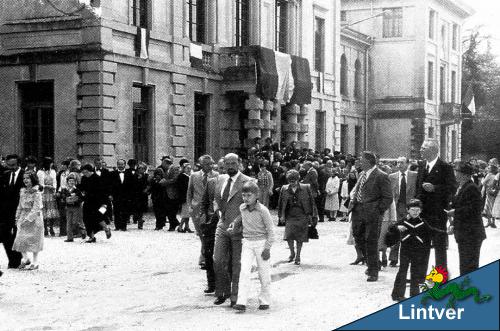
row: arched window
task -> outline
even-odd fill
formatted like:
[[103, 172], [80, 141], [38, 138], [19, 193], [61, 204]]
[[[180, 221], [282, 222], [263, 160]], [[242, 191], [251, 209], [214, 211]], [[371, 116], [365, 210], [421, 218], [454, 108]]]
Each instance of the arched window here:
[[347, 60], [345, 55], [344, 53], [341, 57], [340, 70], [340, 91], [341, 95], [347, 95], [347, 75], [348, 71], [347, 64]]
[[361, 63], [358, 58], [355, 63], [355, 72], [354, 91], [354, 95], [357, 99], [362, 97], [362, 88], [363, 84], [362, 79], [362, 74]]

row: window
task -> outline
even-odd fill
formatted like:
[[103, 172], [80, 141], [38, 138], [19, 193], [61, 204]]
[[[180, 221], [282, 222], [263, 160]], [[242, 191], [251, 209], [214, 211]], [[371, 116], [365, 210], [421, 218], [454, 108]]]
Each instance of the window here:
[[347, 60], [345, 55], [344, 53], [341, 57], [340, 77], [340, 94], [346, 96], [348, 90], [347, 86], [348, 82], [347, 81], [348, 68], [347, 67]]
[[456, 71], [452, 71], [451, 74], [451, 101], [452, 103], [456, 103], [456, 92], [457, 84]]
[[457, 50], [458, 48], [458, 42], [459, 38], [458, 33], [458, 24], [453, 24], [452, 33], [452, 48], [453, 50]]
[[187, 0], [188, 12], [188, 16], [187, 20], [188, 26], [188, 35], [191, 41], [205, 43], [205, 0]]
[[428, 130], [428, 138], [434, 138], [434, 127], [429, 127]]
[[209, 96], [198, 93], [195, 93], [194, 98], [194, 155], [196, 160], [202, 155], [206, 154], [207, 150], [208, 129], [207, 126], [208, 114], [209, 100]]
[[430, 10], [429, 15], [429, 27], [428, 25], [429, 33], [429, 39], [434, 39], [435, 27], [435, 19], [436, 13], [434, 10]]
[[323, 72], [324, 62], [324, 58], [323, 51], [324, 53], [325, 31], [325, 20], [319, 17], [315, 17], [314, 26], [314, 69], [319, 72]]
[[443, 53], [447, 53], [448, 49], [448, 36], [446, 24], [443, 24], [441, 27], [441, 35], [442, 51]]
[[133, 14], [133, 25], [139, 27], [147, 29], [148, 27], [148, 1], [146, 0], [133, 0], [133, 4], [132, 8]]
[[452, 142], [451, 143], [452, 147], [451, 154], [451, 160], [453, 160], [454, 161], [457, 157], [457, 147], [458, 145], [457, 132], [456, 130], [452, 130], [451, 133], [451, 138]]
[[54, 157], [54, 86], [52, 82], [45, 82], [41, 83], [23, 83], [19, 85], [19, 93], [21, 102], [23, 143], [23, 152], [26, 156], [31, 155], [39, 160], [45, 157]]
[[344, 10], [343, 9], [340, 13], [340, 18], [341, 22], [346, 22], [347, 20], [347, 12]]
[[346, 124], [341, 124], [340, 140], [341, 153], [348, 153], [348, 125]]
[[354, 96], [357, 98], [361, 98], [362, 96], [362, 78], [361, 63], [358, 58], [355, 63], [355, 72], [354, 91]]
[[356, 125], [355, 128], [355, 155], [359, 155], [362, 151], [362, 140], [363, 142], [362, 135], [362, 126], [358, 125]]
[[446, 102], [446, 70], [444, 66], [440, 66], [440, 103], [442, 104]]
[[134, 85], [132, 89], [133, 109], [133, 121], [132, 125], [133, 129], [133, 138], [134, 158], [140, 161], [147, 162], [149, 161], [149, 143], [150, 121], [151, 106], [152, 92], [152, 88], [138, 85]]
[[235, 0], [236, 8], [236, 15], [235, 19], [236, 27], [236, 47], [243, 46], [249, 46], [249, 26], [250, 22], [249, 9], [249, 0]]
[[434, 98], [434, 84], [433, 86], [434, 78], [434, 63], [429, 61], [428, 63], [427, 78], [427, 97], [429, 100], [433, 100]]
[[325, 148], [326, 140], [326, 112], [317, 110], [316, 113], [316, 144], [315, 149], [318, 150], [322, 150]]
[[383, 20], [383, 38], [402, 37], [402, 24], [403, 12], [402, 8], [390, 8], [384, 9]]
[[288, 33], [287, 29], [288, 19], [287, 15], [288, 11], [287, 10], [287, 6], [288, 2], [284, 0], [276, 0], [275, 13], [275, 29], [276, 33], [275, 40], [275, 48], [277, 51], [285, 53], [287, 50], [287, 41]]

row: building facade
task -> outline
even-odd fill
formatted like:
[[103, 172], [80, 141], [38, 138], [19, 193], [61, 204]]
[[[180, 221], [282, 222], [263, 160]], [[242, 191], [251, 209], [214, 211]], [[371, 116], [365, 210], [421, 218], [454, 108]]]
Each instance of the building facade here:
[[464, 5], [460, 1], [442, 0], [342, 0], [342, 17], [350, 28], [371, 37], [369, 79], [369, 118], [368, 147], [376, 151], [383, 157], [396, 157], [400, 155], [408, 155], [418, 157], [420, 145], [424, 139], [436, 139], [441, 145], [441, 157], [450, 161], [460, 156], [461, 134], [461, 118], [460, 109], [461, 97], [460, 88], [462, 59], [461, 30], [464, 20], [473, 13], [472, 9]]
[[[2, 2], [2, 15], [0, 59], [1, 94], [4, 101], [0, 105], [0, 153], [16, 152], [22, 155], [53, 156], [57, 161], [75, 155], [87, 161], [101, 154], [111, 166], [119, 158], [136, 158], [156, 165], [162, 155], [193, 158], [207, 152], [217, 157], [244, 147], [255, 137], [272, 137], [274, 141], [284, 143], [299, 141], [303, 147], [339, 149], [340, 118], [338, 86], [335, 79], [338, 75], [337, 56], [340, 44], [340, 29], [339, 25], [340, 1], [322, 0], [299, 1], [201, 0], [172, 1], [156, 0], [93, 0], [86, 8], [76, 0], [26, 1]], [[265, 90], [268, 79], [284, 87], [285, 95]]]

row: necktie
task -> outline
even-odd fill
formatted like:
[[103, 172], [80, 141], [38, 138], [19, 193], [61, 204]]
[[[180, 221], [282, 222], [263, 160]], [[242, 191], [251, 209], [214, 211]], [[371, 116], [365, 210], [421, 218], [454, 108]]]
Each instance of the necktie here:
[[203, 176], [203, 180], [202, 182], [204, 187], [206, 187], [208, 179], [208, 174], [206, 173], [205, 172]]
[[230, 177], [228, 180], [222, 196], [222, 201], [224, 205], [226, 204], [229, 197], [229, 193], [230, 193], [232, 179]]
[[357, 189], [356, 196], [356, 201], [361, 203], [362, 201], [362, 187], [364, 186], [367, 177], [366, 172], [363, 172], [363, 175], [361, 176], [359, 185]]
[[427, 174], [429, 174], [430, 168], [429, 164], [427, 162], [426, 169]]
[[11, 175], [10, 184], [8, 185], [13, 186], [15, 185], [15, 172], [12, 172]]
[[402, 203], [406, 204], [406, 181], [405, 174], [403, 171], [401, 174], [400, 192], [400, 193], [398, 201]]

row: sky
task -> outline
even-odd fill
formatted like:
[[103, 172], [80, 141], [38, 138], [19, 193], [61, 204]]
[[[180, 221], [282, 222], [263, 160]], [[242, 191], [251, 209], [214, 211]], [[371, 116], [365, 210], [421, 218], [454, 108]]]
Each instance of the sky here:
[[464, 28], [465, 34], [467, 29], [471, 29], [479, 25], [483, 26], [481, 30], [484, 34], [489, 34], [492, 38], [492, 52], [499, 57], [497, 59], [500, 63], [500, 0], [460, 0], [470, 6], [477, 12], [465, 22]]

